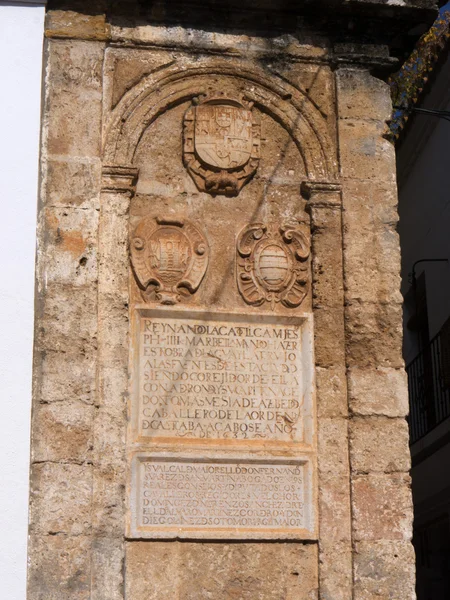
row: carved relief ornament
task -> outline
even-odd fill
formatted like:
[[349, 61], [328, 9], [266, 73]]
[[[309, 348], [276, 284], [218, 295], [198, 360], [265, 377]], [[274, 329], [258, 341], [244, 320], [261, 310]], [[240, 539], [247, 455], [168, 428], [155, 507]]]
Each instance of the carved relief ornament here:
[[140, 222], [131, 237], [131, 260], [136, 277], [143, 291], [142, 293], [145, 300], [155, 291], [157, 300], [164, 304], [174, 305], [181, 300], [182, 295], [193, 294], [198, 288], [205, 274], [209, 257], [209, 247], [203, 234], [190, 221], [165, 218], [144, 217]]
[[307, 261], [310, 251], [309, 243], [297, 224], [286, 223], [279, 227], [266, 225], [261, 223], [255, 223], [245, 227], [238, 236], [237, 245], [237, 280], [239, 292], [247, 303], [257, 306], [269, 301], [273, 310], [276, 303], [281, 302], [284, 306], [292, 308], [300, 305], [308, 292], [308, 265]]
[[260, 124], [255, 121], [251, 102], [223, 97], [204, 98], [185, 113], [184, 122], [183, 162], [199, 190], [214, 195], [236, 196], [257, 170], [260, 153]]

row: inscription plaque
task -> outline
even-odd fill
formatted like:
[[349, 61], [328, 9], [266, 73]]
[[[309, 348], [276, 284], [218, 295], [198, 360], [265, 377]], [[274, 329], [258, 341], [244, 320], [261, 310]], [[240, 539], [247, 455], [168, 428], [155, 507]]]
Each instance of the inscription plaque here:
[[133, 468], [132, 521], [132, 535], [136, 537], [182, 537], [189, 538], [208, 537], [241, 538], [300, 537], [308, 540], [314, 537], [314, 522], [310, 462], [306, 459], [284, 460], [271, 458], [267, 461], [244, 459], [238, 461], [227, 459], [190, 459], [139, 455], [134, 458]]
[[134, 383], [133, 396], [133, 420], [135, 437], [144, 442], [169, 438], [183, 441], [204, 440], [282, 442], [310, 444], [312, 411], [312, 354], [309, 322], [307, 317], [291, 317], [257, 316], [216, 313], [208, 314], [191, 312], [139, 309], [136, 314]]
[[199, 311], [138, 306], [133, 313], [132, 397], [129, 445], [130, 473], [128, 535], [135, 538], [316, 539], [315, 494], [315, 452], [313, 430], [313, 365], [311, 315], [286, 316]]

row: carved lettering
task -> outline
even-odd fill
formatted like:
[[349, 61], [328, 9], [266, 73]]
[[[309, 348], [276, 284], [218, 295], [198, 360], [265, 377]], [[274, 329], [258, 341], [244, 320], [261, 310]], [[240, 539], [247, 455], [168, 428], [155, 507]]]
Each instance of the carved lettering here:
[[170, 460], [140, 457], [135, 464], [137, 481], [136, 512], [135, 512], [137, 531], [148, 532], [176, 528], [180, 531], [217, 529], [224, 530], [241, 529], [265, 532], [285, 530], [294, 533], [311, 529], [311, 517], [309, 508], [310, 476], [307, 461], [286, 461], [262, 463], [255, 461], [188, 461], [184, 459]]
[[138, 335], [139, 353], [139, 373], [137, 406], [139, 435], [145, 438], [178, 438], [293, 441], [298, 442], [304, 441], [305, 413], [309, 414], [309, 401], [305, 402], [308, 391], [304, 373], [304, 345], [302, 331], [304, 320], [295, 318], [285, 322], [260, 321], [256, 323], [241, 322], [217, 315], [217, 319], [203, 320], [158, 316], [141, 316]]

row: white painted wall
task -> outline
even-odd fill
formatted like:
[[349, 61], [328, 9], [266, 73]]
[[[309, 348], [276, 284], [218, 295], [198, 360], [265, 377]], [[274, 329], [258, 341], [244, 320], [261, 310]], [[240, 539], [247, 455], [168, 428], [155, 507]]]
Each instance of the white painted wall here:
[[29, 450], [34, 302], [34, 275], [38, 164], [44, 6], [35, 5], [21, 5], [10, 2], [6, 4], [0, 3], [0, 193], [1, 209], [0, 218], [0, 499], [0, 598], [7, 600], [24, 600], [26, 595], [26, 562], [28, 507]]

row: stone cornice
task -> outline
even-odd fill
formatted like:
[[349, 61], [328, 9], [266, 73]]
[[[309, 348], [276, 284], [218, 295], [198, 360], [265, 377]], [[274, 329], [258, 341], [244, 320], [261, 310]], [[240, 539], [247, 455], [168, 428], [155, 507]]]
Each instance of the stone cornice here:
[[308, 201], [306, 209], [308, 213], [313, 208], [342, 209], [341, 185], [339, 183], [326, 181], [304, 181], [301, 185], [301, 195]]
[[[100, 8], [96, 11], [94, 6], [87, 14], [79, 12], [76, 2], [66, 2], [59, 7], [59, 0], [55, 0], [47, 14], [45, 35], [50, 38], [68, 38], [103, 41], [129, 45], [181, 46], [186, 44], [186, 39], [177, 41], [176, 29], [187, 28], [194, 33], [201, 30], [203, 39], [189, 39], [188, 47], [199, 48], [199, 41], [210, 52], [230, 52], [239, 54], [239, 49], [225, 40], [226, 36], [245, 34], [249, 38], [266, 40], [265, 46], [260, 52], [265, 55], [280, 54], [299, 56], [311, 45], [324, 51], [324, 55], [313, 54], [318, 62], [328, 61], [337, 64], [354, 63], [371, 67], [392, 68], [392, 59], [377, 50], [376, 46], [388, 48], [396, 36], [419, 24], [431, 25], [436, 15], [434, 0], [421, 1], [411, 0], [400, 5], [384, 4], [374, 0], [306, 0], [302, 2], [291, 0], [282, 4], [273, 0], [262, 0], [258, 3], [248, 0], [203, 0], [172, 0], [162, 3], [165, 9], [158, 13], [152, 11], [150, 2], [148, 11], [136, 2], [120, 3], [116, 4], [113, 12], [107, 14]], [[336, 51], [338, 44], [361, 44], [359, 51]], [[161, 40], [161, 26], [172, 33]], [[298, 37], [301, 30], [303, 40], [308, 39], [307, 44]], [[208, 42], [208, 33], [215, 42]], [[218, 42], [223, 37], [223, 44]]]
[[134, 194], [138, 176], [138, 169], [131, 166], [104, 165], [102, 171], [102, 191], [106, 192], [110, 191], [115, 192], [126, 192]]

